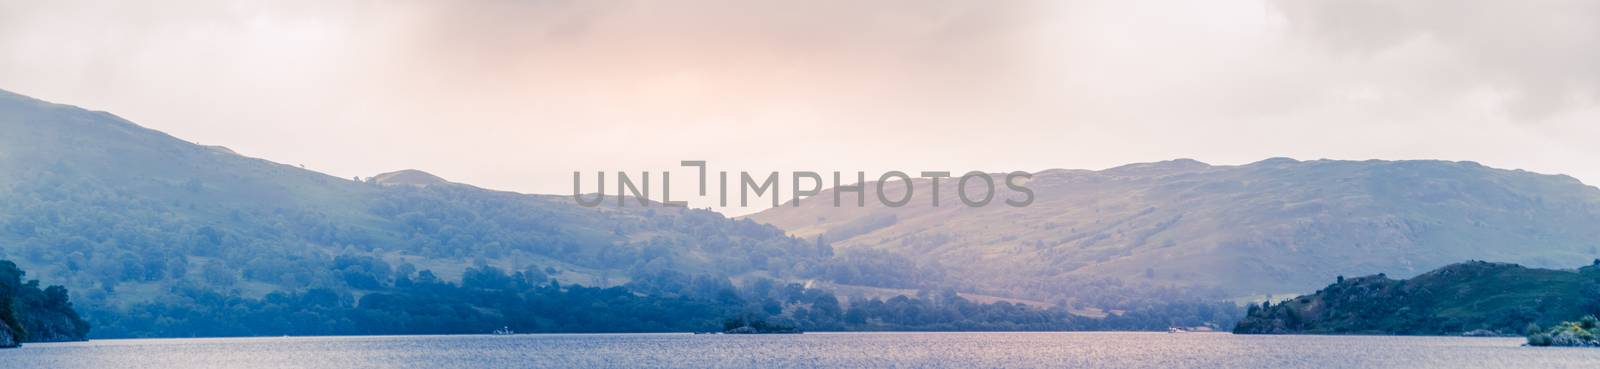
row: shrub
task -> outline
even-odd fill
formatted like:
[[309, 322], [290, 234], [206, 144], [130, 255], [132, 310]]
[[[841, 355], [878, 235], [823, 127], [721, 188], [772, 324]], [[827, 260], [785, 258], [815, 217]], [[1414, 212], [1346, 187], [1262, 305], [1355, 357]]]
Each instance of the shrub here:
[[1549, 334], [1541, 333], [1538, 333], [1527, 336], [1528, 346], [1535, 346], [1539, 347], [1550, 346], [1552, 343], [1552, 338]]

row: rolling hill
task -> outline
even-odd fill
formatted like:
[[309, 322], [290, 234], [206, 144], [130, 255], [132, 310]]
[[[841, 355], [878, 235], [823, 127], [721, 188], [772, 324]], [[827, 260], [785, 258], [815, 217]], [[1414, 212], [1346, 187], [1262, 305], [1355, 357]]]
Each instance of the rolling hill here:
[[[1334, 276], [1386, 272], [1404, 276], [1462, 259], [1492, 259], [1549, 267], [1591, 258], [1600, 242], [1600, 192], [1571, 178], [1489, 168], [1466, 162], [1300, 161], [1276, 159], [1240, 166], [1214, 166], [1188, 160], [1132, 165], [1100, 171], [1054, 170], [1037, 173], [1028, 184], [1038, 196], [1030, 207], [965, 208], [949, 198], [938, 208], [922, 198], [903, 208], [832, 206], [823, 200], [769, 210], [741, 220], [704, 210], [655, 207], [580, 207], [567, 196], [530, 195], [477, 188], [413, 169], [361, 180], [339, 178], [178, 139], [111, 115], [0, 91], [0, 255], [37, 277], [67, 286], [97, 337], [343, 333], [468, 332], [514, 318], [542, 330], [681, 329], [698, 323], [660, 321], [658, 308], [712, 321], [718, 313], [753, 310], [826, 329], [944, 327], [1043, 327], [1086, 329], [1160, 329], [1170, 325], [1227, 324], [1238, 313], [1218, 300], [1307, 291]], [[896, 305], [949, 313], [994, 311], [944, 322], [926, 317], [894, 322]], [[1052, 322], [1021, 324], [1034, 311], [1014, 302], [1051, 305]], [[415, 330], [363, 330], [350, 327], [401, 326], [418, 322], [458, 321], [469, 328], [410, 325]], [[599, 299], [636, 312], [573, 308]], [[619, 291], [571, 288], [574, 284], [627, 287]], [[584, 317], [528, 316], [530, 305], [542, 314], [579, 314]], [[843, 301], [808, 284], [849, 294]], [[235, 317], [249, 317], [254, 326], [230, 326]], [[584, 324], [643, 317], [607, 327]], [[918, 182], [917, 197], [927, 196], [928, 182]], [[855, 320], [846, 312], [865, 302]], [[954, 194], [952, 180], [940, 192]]]
[[788, 237], [779, 229], [702, 210], [658, 207], [582, 208], [565, 196], [528, 195], [481, 189], [412, 170], [379, 175], [370, 180], [354, 181], [241, 155], [225, 148], [187, 142], [106, 113], [50, 103], [0, 90], [0, 257], [12, 260], [38, 278], [66, 285], [99, 337], [187, 335], [207, 323], [194, 317], [200, 311], [218, 312], [239, 299], [262, 299], [274, 293], [325, 289], [338, 292], [341, 300], [352, 301], [401, 279], [418, 278], [419, 270], [447, 281], [459, 281], [469, 268], [481, 266], [593, 286], [616, 286], [642, 275], [790, 278], [827, 258], [814, 245]]
[[[1600, 190], [1570, 177], [1491, 168], [1471, 162], [1419, 161], [1301, 161], [1277, 158], [1245, 165], [1219, 166], [1188, 160], [1135, 164], [1104, 170], [1048, 170], [1035, 174], [1027, 184], [1037, 196], [1033, 205], [1019, 208], [1002, 205], [999, 201], [1014, 194], [1002, 192], [993, 205], [973, 209], [951, 199], [956, 181], [942, 181], [943, 207], [930, 207], [930, 182], [918, 179], [910, 205], [892, 209], [869, 200], [864, 208], [849, 202], [837, 209], [828, 201], [804, 201], [797, 208], [788, 204], [747, 217], [806, 238], [821, 238], [842, 253], [865, 250], [904, 256], [921, 268], [937, 269], [975, 291], [1020, 298], [1098, 301], [1151, 288], [1259, 301], [1268, 295], [1294, 295], [1317, 288], [1335, 276], [1386, 273], [1398, 276], [1414, 275], [1462, 260], [1481, 259], [1512, 262], [1539, 267], [1558, 267], [1600, 255]], [[894, 181], [887, 191], [891, 199], [899, 197], [904, 186]], [[832, 198], [831, 190], [816, 197]]]
[[1600, 313], [1600, 259], [1593, 264], [1574, 271], [1528, 268], [1513, 264], [1476, 261], [1454, 264], [1404, 280], [1390, 279], [1384, 275], [1349, 278], [1339, 277], [1336, 282], [1314, 293], [1286, 300], [1281, 303], [1251, 308], [1247, 317], [1236, 326], [1235, 333], [1266, 334], [1382, 334], [1427, 335], [1461, 334], [1475, 331], [1506, 335], [1523, 335], [1529, 324], [1548, 327], [1563, 321], [1574, 321], [1586, 315]]

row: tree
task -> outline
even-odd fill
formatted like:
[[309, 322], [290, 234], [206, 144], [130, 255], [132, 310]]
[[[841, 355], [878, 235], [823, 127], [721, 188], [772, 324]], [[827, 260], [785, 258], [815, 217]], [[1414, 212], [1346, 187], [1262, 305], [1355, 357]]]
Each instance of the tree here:
[[62, 286], [51, 286], [41, 289], [37, 280], [21, 283], [24, 272], [19, 269], [10, 261], [0, 260], [0, 321], [9, 326], [19, 341], [28, 342], [84, 340], [90, 326], [74, 311], [69, 299], [69, 292]]
[[237, 277], [232, 270], [223, 265], [218, 261], [209, 261], [202, 268], [202, 272], [206, 282], [219, 287], [228, 287], [234, 285], [237, 281]]

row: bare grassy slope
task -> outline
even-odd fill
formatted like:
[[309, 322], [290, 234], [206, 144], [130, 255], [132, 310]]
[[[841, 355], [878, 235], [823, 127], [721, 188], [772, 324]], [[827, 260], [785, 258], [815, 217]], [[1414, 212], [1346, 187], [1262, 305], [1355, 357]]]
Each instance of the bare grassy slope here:
[[[1028, 186], [1038, 195], [1035, 203], [1023, 209], [1000, 205], [969, 209], [954, 199], [954, 180], [941, 184], [941, 207], [930, 207], [928, 182], [919, 180], [911, 206], [890, 208], [868, 201], [867, 207], [831, 207], [831, 191], [793, 207], [786, 205], [748, 217], [804, 237], [824, 236], [838, 248], [876, 248], [897, 252], [947, 269], [955, 277], [1006, 295], [1041, 298], [1073, 295], [1083, 280], [1109, 276], [1136, 285], [1215, 287], [1232, 296], [1299, 293], [1312, 290], [1336, 276], [1381, 273], [1405, 277], [1465, 259], [1500, 260], [1538, 267], [1564, 266], [1595, 256], [1600, 245], [1600, 190], [1565, 176], [1496, 169], [1469, 162], [1419, 161], [1300, 161], [1278, 158], [1240, 166], [1214, 166], [1191, 160], [1136, 164], [1099, 171], [1049, 170], [1036, 174]], [[897, 194], [902, 185], [892, 181], [889, 193]]]

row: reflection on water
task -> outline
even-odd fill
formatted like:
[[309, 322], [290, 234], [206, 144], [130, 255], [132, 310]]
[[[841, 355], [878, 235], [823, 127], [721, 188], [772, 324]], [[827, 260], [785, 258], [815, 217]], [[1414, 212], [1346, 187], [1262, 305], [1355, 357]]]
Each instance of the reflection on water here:
[[1237, 336], [1224, 334], [1093, 333], [812, 333], [768, 336], [662, 334], [261, 338], [225, 339], [111, 340], [81, 343], [31, 344], [18, 350], [0, 350], [0, 367], [11, 368], [486, 368], [644, 367], [657, 368], [846, 368], [875, 367], [924, 368], [1268, 368], [1277, 369], [1347, 367], [1406, 368], [1460, 368], [1465, 367], [1536, 368], [1591, 367], [1600, 364], [1600, 349], [1520, 347], [1521, 338], [1496, 338], [1321, 336]]

